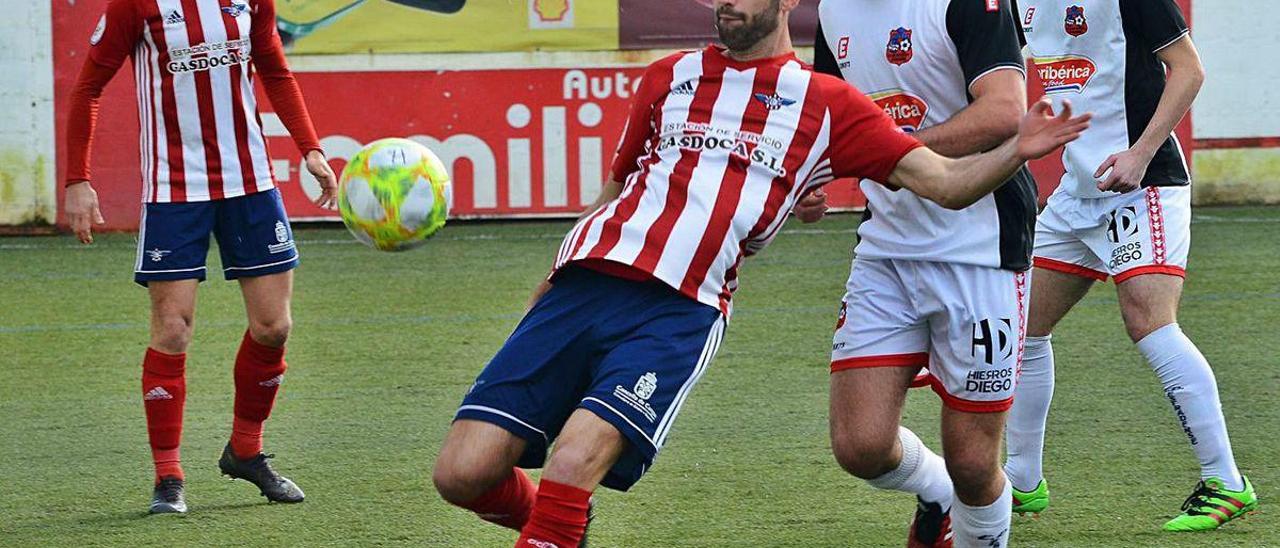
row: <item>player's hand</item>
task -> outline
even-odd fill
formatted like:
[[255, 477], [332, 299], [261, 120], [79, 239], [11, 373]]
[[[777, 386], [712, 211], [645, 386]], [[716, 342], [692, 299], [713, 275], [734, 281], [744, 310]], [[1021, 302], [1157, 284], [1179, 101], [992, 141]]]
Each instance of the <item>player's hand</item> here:
[[1074, 118], [1070, 101], [1062, 101], [1061, 112], [1055, 115], [1051, 101], [1046, 97], [1033, 104], [1021, 122], [1017, 144], [1017, 151], [1020, 157], [1025, 160], [1037, 159], [1045, 156], [1062, 146], [1077, 139], [1085, 129], [1089, 127], [1092, 114], [1087, 113]]
[[[1149, 154], [1136, 148], [1132, 148], [1123, 152], [1114, 154], [1107, 158], [1100, 166], [1094, 174], [1094, 178], [1098, 180], [1098, 190], [1125, 193], [1139, 189], [1154, 154]], [[1110, 174], [1103, 178], [1110, 169]]]
[[307, 153], [305, 157], [306, 168], [314, 177], [320, 186], [321, 192], [320, 196], [315, 199], [313, 203], [319, 207], [332, 210], [336, 208], [337, 179], [322, 151], [312, 150]]
[[801, 198], [793, 208], [793, 212], [802, 223], [808, 224], [815, 223], [822, 219], [829, 208], [826, 203], [827, 196], [823, 190], [819, 189]]
[[100, 211], [97, 194], [88, 181], [82, 181], [65, 187], [64, 210], [71, 228], [81, 243], [91, 244], [93, 240], [91, 227], [94, 223], [100, 225], [106, 223]]

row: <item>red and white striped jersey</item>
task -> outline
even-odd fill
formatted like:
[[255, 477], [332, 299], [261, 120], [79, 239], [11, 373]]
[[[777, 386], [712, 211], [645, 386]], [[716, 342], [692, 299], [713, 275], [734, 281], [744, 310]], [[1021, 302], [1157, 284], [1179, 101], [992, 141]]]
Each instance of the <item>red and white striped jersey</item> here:
[[716, 47], [674, 55], [650, 65], [637, 92], [612, 171], [613, 179], [625, 183], [620, 196], [579, 221], [562, 243], [554, 268], [585, 260], [588, 265], [615, 264], [632, 273], [659, 280], [691, 298], [730, 314], [730, 299], [737, 286], [737, 271], [744, 257], [760, 251], [775, 237], [798, 198], [835, 178], [852, 177], [885, 181], [904, 155], [920, 145], [855, 88], [838, 79], [813, 72], [791, 54], [749, 62], [733, 61]]
[[[297, 87], [287, 67], [276, 30], [274, 6], [271, 0], [111, 0], [90, 41], [92, 46], [79, 86], [87, 89], [73, 95], [73, 102], [97, 99], [102, 87], [129, 56], [133, 61], [140, 125], [141, 166], [144, 202], [194, 202], [229, 198], [269, 190], [275, 186], [254, 92], [255, 67], [261, 71], [270, 96], [302, 150], [320, 149]], [[70, 152], [68, 179], [88, 179], [88, 147], [95, 108], [77, 110], [74, 103], [69, 130]], [[89, 117], [87, 132], [79, 118]]]

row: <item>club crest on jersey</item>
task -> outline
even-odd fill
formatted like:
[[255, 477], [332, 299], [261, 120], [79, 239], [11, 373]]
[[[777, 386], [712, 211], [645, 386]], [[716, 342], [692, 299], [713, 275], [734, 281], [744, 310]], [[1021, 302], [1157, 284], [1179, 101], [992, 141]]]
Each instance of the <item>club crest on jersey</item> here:
[[890, 31], [888, 43], [886, 49], [886, 58], [892, 64], [900, 66], [910, 61], [913, 57], [912, 30], [904, 27], [900, 27]]
[[923, 124], [929, 109], [928, 105], [923, 99], [899, 89], [891, 89], [870, 94], [869, 98], [889, 116], [905, 132], [911, 133], [919, 130]]
[[795, 100], [783, 97], [775, 93], [775, 94], [768, 95], [761, 93], [755, 93], [754, 98], [764, 104], [768, 110], [772, 111], [781, 109], [781, 108], [795, 104]]
[[1097, 73], [1097, 65], [1089, 58], [1082, 56], [1063, 56], [1065, 57], [1041, 58], [1033, 59], [1037, 73], [1043, 84], [1046, 94], [1065, 93], [1070, 92], [1081, 93]]
[[232, 18], [240, 17], [239, 16], [250, 9], [247, 3], [233, 1], [227, 6], [223, 6], [219, 9]]
[[1083, 6], [1067, 6], [1065, 20], [1065, 29], [1066, 33], [1074, 37], [1080, 36], [1088, 32], [1087, 18], [1086, 18]]

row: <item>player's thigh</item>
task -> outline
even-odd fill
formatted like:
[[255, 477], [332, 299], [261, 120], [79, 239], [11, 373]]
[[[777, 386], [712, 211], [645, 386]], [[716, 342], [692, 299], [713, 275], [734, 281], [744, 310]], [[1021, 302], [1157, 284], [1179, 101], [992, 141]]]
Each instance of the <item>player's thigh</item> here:
[[193, 333], [197, 291], [199, 279], [183, 279], [167, 281], [150, 281], [147, 286], [151, 304], [150, 318], [151, 346], [159, 351], [173, 354], [184, 353]]
[[1027, 335], [1037, 337], [1047, 336], [1066, 315], [1089, 291], [1095, 282], [1094, 278], [1038, 267], [1031, 274], [1031, 288], [1027, 326]]
[[272, 346], [283, 346], [291, 328], [291, 300], [293, 285], [293, 271], [284, 271], [272, 274], [239, 278], [243, 298], [250, 332], [258, 342]]
[[1177, 322], [1177, 312], [1183, 288], [1184, 280], [1181, 276], [1164, 274], [1148, 274], [1129, 278], [1117, 284], [1117, 290], [1121, 312], [1127, 331], [1132, 340], [1137, 341], [1159, 328]]
[[438, 490], [444, 497], [452, 502], [466, 502], [480, 496], [502, 481], [516, 464], [525, 449], [526, 443], [524, 439], [496, 425], [480, 421], [463, 419], [454, 422], [451, 426], [437, 458], [433, 472], [433, 480]]
[[885, 366], [848, 369], [831, 373], [829, 415], [832, 450], [837, 461], [847, 472], [868, 479], [887, 473], [900, 457], [900, 448], [897, 443], [900, 419], [907, 395], [920, 366]]
[[617, 427], [592, 411], [580, 408], [572, 414], [559, 435], [542, 477], [553, 481], [587, 490], [593, 490], [602, 480], [623, 454], [630, 442]]

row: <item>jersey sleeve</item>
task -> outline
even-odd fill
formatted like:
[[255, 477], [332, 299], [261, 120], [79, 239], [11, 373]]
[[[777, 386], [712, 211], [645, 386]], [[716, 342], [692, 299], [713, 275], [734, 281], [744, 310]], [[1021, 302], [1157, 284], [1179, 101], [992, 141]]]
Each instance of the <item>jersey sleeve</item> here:
[[839, 78], [843, 78], [836, 59], [827, 42], [820, 21], [817, 26], [816, 34], [814, 44], [814, 55], [813, 70], [818, 73], [827, 74]]
[[902, 157], [912, 150], [924, 146], [919, 141], [902, 131], [894, 121], [879, 107], [852, 85], [832, 79], [823, 83], [826, 90], [827, 101], [831, 132], [828, 153], [832, 169], [831, 178], [864, 178], [882, 182], [887, 181]]
[[1022, 54], [1022, 36], [1012, 0], [950, 0], [946, 14], [946, 25], [948, 34], [955, 46], [967, 86], [971, 86], [980, 78], [996, 70], [1013, 69], [1025, 73], [1025, 61]]
[[313, 150], [321, 150], [319, 141], [300, 89], [288, 65], [276, 26], [276, 16], [274, 0], [258, 0], [252, 18], [250, 36], [253, 63], [259, 74], [268, 97], [280, 120], [289, 132], [300, 152], [304, 155]]
[[144, 24], [142, 17], [138, 12], [136, 4], [137, 0], [110, 0], [90, 39], [89, 59], [102, 66], [114, 70], [119, 69], [127, 58], [131, 55], [141, 36]]
[[1181, 10], [1174, 0], [1120, 0], [1121, 15], [1127, 29], [1136, 29], [1137, 37], [1146, 47], [1148, 51], [1156, 52], [1172, 44], [1189, 32], [1189, 27]]
[[642, 77], [641, 83], [632, 100], [629, 115], [620, 140], [610, 172], [612, 179], [620, 182], [625, 181], [628, 176], [639, 169], [639, 161], [647, 153], [647, 145], [658, 130], [654, 125], [654, 107], [669, 91], [672, 83], [674, 59], [668, 58], [654, 63], [648, 67]]

